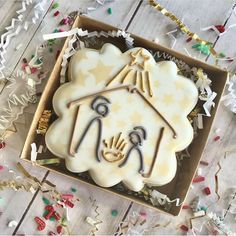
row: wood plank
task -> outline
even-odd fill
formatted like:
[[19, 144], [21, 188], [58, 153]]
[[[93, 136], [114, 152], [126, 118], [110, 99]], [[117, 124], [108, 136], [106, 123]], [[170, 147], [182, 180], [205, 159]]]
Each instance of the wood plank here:
[[[58, 18], [53, 17], [53, 11], [49, 10], [43, 21], [31, 36], [29, 34], [28, 42], [24, 42], [24, 50], [20, 53], [18, 58], [10, 63], [12, 65], [7, 68], [13, 71], [21, 67], [21, 59], [25, 57], [25, 58], [29, 59], [34, 52], [36, 46], [42, 43], [42, 34], [51, 32], [58, 27]], [[136, 2], [130, 0], [128, 4], [123, 4], [123, 7], [118, 8], [117, 3], [111, 3], [98, 9], [99, 12], [95, 11], [88, 15], [94, 18], [107, 21], [109, 20], [114, 24], [120, 27], [125, 27], [125, 22], [132, 16], [132, 12], [135, 10]], [[21, 137], [23, 141], [26, 136], [30, 123], [30, 119], [32, 119], [32, 114], [36, 108], [36, 106], [30, 106], [32, 107], [25, 110], [28, 111], [19, 121], [17, 125], [18, 133], [14, 135], [16, 135], [18, 139]], [[68, 14], [72, 11], [81, 7], [85, 7], [91, 4], [86, 1], [75, 1], [69, 5], [68, 5], [66, 1], [59, 1], [60, 5], [60, 15], [64, 16]], [[43, 70], [50, 72], [54, 66], [55, 58], [56, 51], [61, 48], [64, 42], [64, 39], [60, 40], [59, 39], [57, 44], [53, 46], [53, 53], [46, 52], [45, 56], [46, 60], [44, 64]], [[120, 215], [123, 217], [122, 211], [125, 211], [130, 202], [126, 201], [118, 200], [111, 198], [113, 199], [111, 203], [114, 207], [118, 208], [119, 204], [121, 206]], [[101, 232], [107, 232], [107, 230], [111, 231], [113, 226], [121, 218], [117, 217], [111, 220], [114, 222], [110, 224], [104, 224], [103, 228]], [[35, 211], [34, 204], [38, 204], [41, 199], [39, 194], [33, 202], [33, 206], [29, 210], [28, 214], [36, 214]], [[27, 229], [35, 228], [34, 222], [33, 224], [31, 219], [25, 221], [24, 225], [27, 225]], [[102, 192], [98, 194], [96, 190], [93, 190], [95, 195], [98, 200], [104, 199], [104, 193]], [[103, 205], [104, 214], [110, 214], [110, 207], [108, 203]], [[107, 6], [112, 6], [114, 16], [110, 19], [112, 17], [106, 13]], [[14, 46], [21, 42], [22, 38], [21, 37], [17, 38], [16, 36]], [[89, 215], [92, 210], [91, 206], [89, 207], [85, 207]], [[19, 209], [19, 216], [23, 214], [25, 208]], [[3, 229], [11, 233], [14, 231], [14, 228]], [[89, 224], [84, 231], [88, 233], [91, 228]], [[32, 198], [32, 196], [25, 201], [25, 203], [28, 204]], [[12, 214], [10, 210], [6, 210], [6, 219], [8, 216], [8, 212]], [[39, 171], [37, 167], [37, 172], [46, 173], [40, 169]], [[69, 181], [65, 179], [64, 185], [62, 184], [63, 187]], [[74, 223], [75, 225], [76, 230], [80, 225]], [[18, 197], [13, 199], [18, 203]], [[16, 232], [20, 232], [22, 228], [21, 225], [18, 231]], [[15, 149], [19, 148], [16, 145], [17, 142], [15, 142]], [[53, 177], [56, 181], [60, 177]], [[29, 230], [28, 233], [32, 233], [34, 231]], [[39, 89], [43, 89], [42, 85]], [[114, 12], [116, 8], [118, 11]], [[8, 49], [12, 51], [12, 48]], [[55, 176], [52, 173], [51, 176]], [[14, 207], [13, 203], [12, 205], [13, 209]], [[100, 9], [104, 9], [103, 11]], [[38, 210], [41, 208], [37, 208]]]
[[[202, 38], [206, 40], [214, 43], [218, 36], [214, 32], [208, 33], [210, 32], [201, 31], [200, 28], [205, 27], [212, 25], [216, 25], [223, 24], [230, 14], [235, 1], [233, 0], [226, 1], [216, 0], [213, 5], [211, 0], [201, 0], [197, 1], [191, 0], [187, 1], [183, 0], [179, 1], [175, 1], [159, 0], [158, 2], [169, 11], [176, 15], [179, 19], [184, 20], [184, 22], [192, 32], [194, 32]], [[164, 16], [159, 12], [148, 4], [148, 1], [143, 1], [128, 30], [130, 32], [148, 39], [151, 40], [158, 39], [160, 44], [167, 47], [171, 47], [173, 43], [173, 39], [165, 34], [172, 30], [176, 29], [176, 25], [168, 18]], [[183, 36], [178, 39], [173, 49], [186, 54], [184, 48], [186, 48], [193, 57], [204, 60], [206, 56], [200, 54], [191, 48], [195, 43], [195, 42], [186, 43], [187, 36]], [[206, 9], [208, 9], [206, 14]], [[219, 17], [214, 17], [217, 15]]]

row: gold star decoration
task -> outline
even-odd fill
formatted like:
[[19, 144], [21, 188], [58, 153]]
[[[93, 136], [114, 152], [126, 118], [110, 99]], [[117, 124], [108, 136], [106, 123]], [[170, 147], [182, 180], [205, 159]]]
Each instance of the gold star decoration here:
[[130, 117], [130, 119], [134, 125], [140, 125], [142, 121], [142, 115], [138, 112], [134, 112]]
[[124, 120], [121, 120], [117, 121], [117, 127], [121, 129], [123, 129], [125, 127], [126, 123]]
[[178, 80], [174, 82], [176, 90], [177, 89], [178, 90], [182, 90], [184, 87], [184, 83], [183, 83], [179, 80]]
[[146, 61], [150, 59], [151, 58], [143, 53], [143, 49], [140, 49], [135, 52], [131, 52], [130, 55], [132, 59], [130, 63], [130, 66], [136, 65], [142, 69], [144, 69], [145, 71]]
[[112, 112], [118, 112], [119, 111], [121, 107], [119, 103], [115, 103], [114, 106], [113, 104], [111, 108]]
[[167, 105], [169, 105], [173, 103], [174, 102], [173, 95], [171, 94], [165, 94], [163, 98], [163, 102]]
[[184, 99], [183, 97], [179, 103], [181, 108], [185, 110], [185, 109], [189, 107], [190, 103], [189, 99], [186, 97], [184, 97]]
[[104, 65], [100, 60], [99, 60], [96, 67], [93, 69], [89, 70], [89, 73], [93, 74], [93, 76], [94, 76], [96, 80], [96, 84], [97, 84], [103, 81], [108, 80], [106, 79], [110, 77], [109, 76], [113, 68], [113, 66]]
[[179, 124], [181, 121], [180, 116], [178, 115], [173, 115], [171, 121], [175, 124]]

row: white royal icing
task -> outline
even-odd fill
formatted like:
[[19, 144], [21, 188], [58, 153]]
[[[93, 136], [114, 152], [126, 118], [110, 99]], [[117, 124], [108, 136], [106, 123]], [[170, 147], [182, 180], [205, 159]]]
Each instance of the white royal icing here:
[[[81, 49], [72, 57], [69, 68], [69, 82], [61, 86], [56, 92], [53, 98], [53, 106], [58, 118], [49, 128], [46, 134], [46, 143], [49, 150], [57, 156], [65, 159], [66, 167], [72, 172], [78, 173], [88, 171], [95, 182], [99, 185], [105, 187], [110, 187], [122, 181], [130, 190], [140, 191], [146, 183], [157, 186], [169, 183], [175, 176], [177, 165], [175, 153], [184, 149], [190, 144], [193, 138], [193, 129], [187, 117], [196, 104], [198, 97], [198, 92], [193, 82], [186, 78], [177, 74], [177, 68], [175, 63], [168, 61], [156, 63], [151, 54], [145, 48], [134, 48], [122, 53], [118, 48], [111, 44], [105, 44], [100, 51], [92, 49]], [[98, 112], [103, 112], [108, 106], [109, 112], [103, 116], [96, 113], [96, 106], [100, 106]], [[90, 122], [92, 122], [82, 141], [79, 145], [83, 133]], [[91, 107], [91, 103], [98, 96], [104, 96], [96, 99], [93, 110]], [[143, 170], [140, 171], [141, 155], [143, 160]], [[120, 166], [126, 160], [129, 150], [130, 154], [124, 165]], [[100, 130], [101, 142], [98, 142]], [[137, 144], [138, 137], [142, 142]], [[174, 131], [178, 135], [174, 139]], [[153, 162], [153, 169], [149, 174]], [[146, 139], [143, 137], [146, 130]], [[103, 99], [108, 99], [109, 103]]]

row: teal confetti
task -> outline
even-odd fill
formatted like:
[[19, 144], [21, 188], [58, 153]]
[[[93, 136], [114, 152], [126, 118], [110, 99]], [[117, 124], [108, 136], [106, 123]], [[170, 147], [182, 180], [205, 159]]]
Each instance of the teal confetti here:
[[207, 207], [203, 206], [202, 207], [201, 205], [200, 210], [202, 210], [206, 212], [207, 211]]
[[206, 45], [199, 43], [196, 44], [191, 47], [195, 49], [196, 49], [196, 50], [201, 52], [203, 54], [208, 56], [209, 54], [210, 56], [210, 45]]
[[43, 202], [47, 205], [50, 205], [50, 202], [47, 198], [43, 197], [42, 198]]
[[54, 29], [53, 32], [54, 33], [56, 33], [60, 31], [58, 29]]
[[76, 191], [77, 193], [77, 189], [76, 189], [72, 187], [71, 190], [71, 191], [75, 193]]
[[111, 215], [115, 217], [118, 215], [118, 211], [115, 209], [114, 208], [111, 212]]
[[108, 14], [110, 14], [111, 16], [112, 12], [112, 8], [108, 8], [107, 10]]

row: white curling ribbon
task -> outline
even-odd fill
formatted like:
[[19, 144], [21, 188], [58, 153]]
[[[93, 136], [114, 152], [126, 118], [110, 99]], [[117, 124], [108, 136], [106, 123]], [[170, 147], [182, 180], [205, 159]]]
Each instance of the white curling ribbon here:
[[201, 69], [198, 69], [197, 76], [198, 74], [198, 79], [195, 84], [196, 84], [197, 88], [199, 89], [201, 93], [204, 93], [206, 90], [208, 93], [211, 92], [210, 86], [211, 82], [211, 81], [206, 74], [205, 75]]
[[232, 112], [236, 113], [236, 76], [234, 75], [227, 83], [228, 89], [227, 87], [227, 91], [228, 93], [222, 97], [221, 101], [223, 101], [225, 106], [229, 108]]
[[32, 143], [31, 146], [31, 160], [32, 162], [36, 162], [37, 156], [38, 152], [37, 154], [37, 148], [35, 143]]
[[170, 200], [168, 196], [159, 192], [160, 191], [154, 190], [151, 193], [151, 197], [155, 200], [157, 200], [160, 205], [165, 205], [167, 203], [171, 203], [175, 202], [175, 205], [178, 206], [182, 205], [183, 203], [182, 201], [180, 204], [180, 200], [181, 199], [177, 198], [173, 200]]

